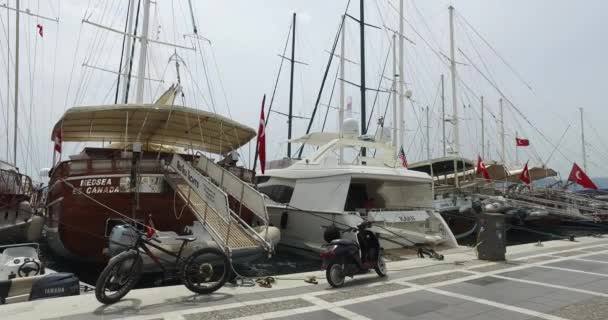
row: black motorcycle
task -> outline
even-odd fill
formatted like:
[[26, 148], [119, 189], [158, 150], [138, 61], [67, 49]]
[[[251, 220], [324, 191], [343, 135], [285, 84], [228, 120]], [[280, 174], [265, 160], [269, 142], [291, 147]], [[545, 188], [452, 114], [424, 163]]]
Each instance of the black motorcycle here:
[[371, 222], [364, 221], [355, 228], [345, 229], [340, 229], [334, 226], [328, 227], [334, 231], [347, 232], [355, 232], [357, 236], [357, 241], [345, 239], [339, 239], [329, 240], [325, 250], [320, 255], [323, 261], [322, 267], [326, 272], [326, 276], [327, 280], [332, 287], [343, 287], [346, 276], [353, 277], [357, 274], [363, 274], [369, 272], [372, 268], [381, 278], [387, 275], [386, 264], [381, 254], [382, 249], [380, 246], [378, 238], [372, 231], [368, 230], [371, 226]]

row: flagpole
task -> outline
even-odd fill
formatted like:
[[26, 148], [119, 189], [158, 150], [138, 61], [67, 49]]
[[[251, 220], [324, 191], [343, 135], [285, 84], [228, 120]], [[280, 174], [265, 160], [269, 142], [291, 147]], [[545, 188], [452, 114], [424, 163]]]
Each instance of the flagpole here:
[[[516, 165], [519, 165], [519, 159], [518, 152], [519, 148], [516, 142], [515, 154], [516, 158], [515, 163], [516, 161]], [[516, 140], [518, 137], [518, 133], [516, 130], [515, 134]]]
[[583, 112], [583, 108], [579, 108], [580, 112], [581, 132], [581, 139], [583, 164], [583, 168], [586, 173], [588, 172], [587, 163], [586, 150], [585, 145], [584, 126]]
[[481, 155], [485, 157], [485, 136], [484, 117], [484, 98], [485, 97], [481, 96], [481, 141]]

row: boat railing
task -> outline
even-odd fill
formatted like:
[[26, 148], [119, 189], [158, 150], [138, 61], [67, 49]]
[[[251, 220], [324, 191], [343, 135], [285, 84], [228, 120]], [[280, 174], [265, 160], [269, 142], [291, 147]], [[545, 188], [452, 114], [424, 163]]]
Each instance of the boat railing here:
[[0, 169], [0, 194], [24, 196], [30, 197], [32, 193], [32, 183], [31, 178], [26, 175], [12, 170], [8, 170]]
[[[77, 159], [63, 162], [53, 169], [52, 175], [66, 176], [81, 175], [106, 174], [130, 172], [132, 165], [132, 158], [117, 158], [115, 159]], [[140, 172], [153, 173], [163, 173], [161, 160], [149, 159], [143, 159], [138, 161], [138, 167]]]

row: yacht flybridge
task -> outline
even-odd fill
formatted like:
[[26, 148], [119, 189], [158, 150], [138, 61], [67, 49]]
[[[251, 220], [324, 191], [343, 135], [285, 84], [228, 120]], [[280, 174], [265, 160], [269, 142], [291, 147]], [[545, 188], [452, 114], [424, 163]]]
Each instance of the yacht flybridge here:
[[[375, 222], [374, 232], [380, 233], [381, 245], [385, 248], [428, 246], [457, 247], [456, 240], [441, 216], [433, 210], [432, 201], [431, 177], [425, 173], [407, 170], [395, 157], [395, 149], [387, 139], [353, 135], [332, 133], [312, 133], [289, 142], [318, 147], [316, 151], [285, 168], [268, 170], [257, 177], [258, 189], [270, 198], [267, 206], [271, 223], [281, 229], [281, 245], [296, 252], [319, 252], [324, 244], [328, 228], [334, 226], [340, 228], [357, 226], [364, 219]], [[363, 157], [359, 151], [365, 147], [369, 156]], [[348, 233], [341, 236], [348, 237]]]

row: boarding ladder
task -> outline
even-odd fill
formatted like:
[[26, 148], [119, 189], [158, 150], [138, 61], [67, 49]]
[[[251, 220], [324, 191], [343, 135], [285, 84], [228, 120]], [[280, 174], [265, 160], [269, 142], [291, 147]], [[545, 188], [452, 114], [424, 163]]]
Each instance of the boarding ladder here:
[[262, 221], [269, 221], [264, 195], [247, 183], [239, 178], [229, 171], [217, 164], [210, 159], [201, 154], [199, 154], [194, 166], [224, 191], [238, 201], [240, 205], [246, 207], [258, 218]]
[[[174, 155], [172, 160], [168, 167], [173, 170], [168, 170], [165, 174], [165, 179], [173, 188], [216, 242], [221, 246], [230, 251], [260, 247], [268, 251], [272, 251], [272, 245], [265, 239], [265, 235], [260, 235], [228, 207], [228, 197], [225, 192], [197, 170], [193, 166], [178, 155]], [[265, 225], [268, 226], [268, 220], [264, 219]]]

